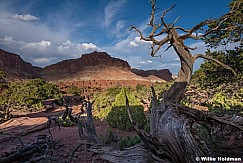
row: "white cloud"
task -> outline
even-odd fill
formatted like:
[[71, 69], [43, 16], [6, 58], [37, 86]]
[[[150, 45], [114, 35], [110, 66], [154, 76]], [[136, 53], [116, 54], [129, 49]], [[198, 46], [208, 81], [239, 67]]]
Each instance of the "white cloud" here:
[[123, 20], [118, 20], [116, 23], [116, 25], [113, 32], [117, 39], [118, 38], [119, 38], [123, 36], [124, 34], [124, 30], [123, 30], [125, 26], [125, 21]]
[[153, 63], [153, 61], [149, 60], [146, 61], [149, 63]]
[[[40, 40], [48, 40], [52, 41], [59, 42], [59, 43], [69, 39], [71, 34], [76, 28], [76, 24], [71, 26], [69, 25], [63, 26], [66, 24], [71, 24], [67, 21], [63, 22], [57, 22], [60, 20], [55, 17], [55, 19], [54, 20], [52, 16], [53, 24], [50, 24], [50, 21], [46, 18], [44, 18], [48, 20], [44, 21], [37, 21], [35, 22], [33, 21], [39, 19], [30, 14], [20, 15], [14, 14], [11, 9], [7, 10], [8, 7], [2, 8], [0, 6], [0, 37], [3, 37], [4, 35], [9, 36], [14, 36], [14, 38], [18, 40], [22, 40], [25, 42], [36, 42]], [[28, 23], [25, 22], [28, 21]]]
[[12, 36], [4, 36], [4, 38], [0, 38], [0, 42], [1, 44], [10, 45], [20, 44], [22, 42], [19, 42], [15, 40], [14, 39]]
[[0, 45], [13, 48], [19, 48], [19, 46], [24, 45], [24, 42], [23, 41], [19, 41], [15, 40], [12, 36], [7, 36], [5, 35], [2, 39], [0, 36]]
[[114, 20], [115, 19], [116, 19], [121, 10], [123, 5], [126, 1], [127, 0], [120, 0], [118, 1], [109, 1], [109, 2], [105, 8], [104, 9], [104, 19], [103, 26], [106, 27], [110, 26], [110, 25]]
[[63, 43], [63, 45], [68, 46], [72, 45], [71, 41], [69, 40], [67, 40], [67, 41]]
[[73, 47], [73, 43], [69, 40], [65, 41], [67, 42], [62, 43], [62, 45], [58, 46], [57, 49], [61, 52], [63, 52], [72, 48]]
[[50, 58], [46, 58], [42, 57], [40, 58], [35, 58], [31, 60], [36, 64], [41, 65], [46, 65], [51, 63], [52, 59]]
[[27, 44], [22, 47], [26, 48], [37, 48], [41, 50], [41, 49], [45, 49], [51, 47], [51, 43], [52, 42], [43, 40], [39, 42], [37, 42], [25, 43]]
[[148, 43], [148, 41], [145, 41], [143, 40], [139, 37], [135, 37], [135, 41], [138, 43]]
[[12, 36], [8, 37], [10, 36], [4, 36], [3, 40], [7, 42], [14, 42], [13, 37]]
[[78, 43], [77, 45], [77, 49], [79, 50], [83, 50], [81, 51], [86, 50], [100, 50], [95, 44], [91, 43], [81, 43], [83, 44]]
[[134, 40], [133, 39], [130, 43], [131, 46], [142, 46], [147, 45], [149, 47], [152, 43], [152, 41], [145, 41], [141, 39], [139, 38], [141, 37], [135, 37]]
[[29, 22], [27, 21], [33, 21], [38, 20], [38, 18], [32, 15], [28, 14], [23, 15], [19, 14], [16, 14], [11, 17], [17, 20]]
[[197, 36], [202, 36], [203, 34], [204, 33], [196, 32], [198, 33], [193, 32], [192, 35]]
[[132, 46], [137, 47], [139, 45], [134, 41], [130, 41], [129, 45], [130, 44]]

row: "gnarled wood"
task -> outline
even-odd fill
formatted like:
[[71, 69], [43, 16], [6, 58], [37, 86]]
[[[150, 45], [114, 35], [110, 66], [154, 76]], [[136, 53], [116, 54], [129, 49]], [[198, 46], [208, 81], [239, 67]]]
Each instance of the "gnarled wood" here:
[[111, 147], [103, 146], [93, 146], [88, 149], [88, 150], [97, 154], [103, 159], [107, 160], [111, 162], [118, 163], [129, 163], [127, 162], [136, 163], [171, 163], [171, 160], [168, 160], [168, 158], [164, 158], [162, 159], [156, 156], [142, 144], [138, 144], [138, 145], [128, 148], [123, 151], [118, 150]]

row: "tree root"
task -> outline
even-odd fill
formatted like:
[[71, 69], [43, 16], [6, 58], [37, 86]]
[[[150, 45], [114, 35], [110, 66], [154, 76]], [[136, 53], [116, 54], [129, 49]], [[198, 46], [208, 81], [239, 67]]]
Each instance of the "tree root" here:
[[51, 151], [53, 151], [59, 144], [60, 143], [56, 141], [51, 139], [52, 138], [46, 135], [42, 136], [41, 134], [42, 138], [37, 138], [37, 140], [35, 143], [26, 145], [22, 147], [19, 149], [4, 154], [0, 160], [1, 163], [9, 163], [17, 161], [23, 162], [24, 161], [29, 163], [38, 162], [41, 160], [43, 161], [44, 160], [48, 161], [49, 160], [54, 161], [58, 161], [58, 157], [53, 156]]
[[179, 108], [179, 113], [186, 115], [189, 118], [194, 120], [195, 121], [205, 125], [209, 125], [207, 124], [211, 121], [218, 123], [218, 124], [227, 125], [237, 129], [243, 131], [243, 127], [242, 124], [238, 124], [231, 119], [230, 121], [228, 117], [226, 121], [226, 118], [217, 116], [217, 115], [211, 112], [207, 112], [199, 110], [198, 110], [191, 108], [180, 105], [174, 105], [178, 110]]

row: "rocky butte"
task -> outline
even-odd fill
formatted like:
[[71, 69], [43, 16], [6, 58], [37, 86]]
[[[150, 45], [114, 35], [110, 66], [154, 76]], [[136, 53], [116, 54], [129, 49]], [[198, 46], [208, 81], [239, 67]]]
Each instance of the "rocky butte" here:
[[[130, 66], [127, 62], [117, 58], [114, 58], [109, 55], [105, 52], [99, 52], [95, 51], [89, 54], [83, 54], [80, 58], [76, 59], [65, 60], [49, 66], [45, 67], [42, 71], [42, 77], [49, 80], [57, 80], [64, 79], [69, 80], [75, 78], [75, 79], [79, 79], [88, 80], [89, 78], [86, 77], [90, 76], [94, 71], [98, 76], [97, 72], [101, 72], [105, 73], [107, 71], [115, 69], [118, 70], [127, 71], [131, 71], [131, 67]], [[102, 74], [102, 80], [107, 78], [104, 78], [109, 76], [103, 76], [105, 74]], [[98, 78], [97, 77], [97, 76], [92, 76], [90, 79]]]
[[158, 70], [146, 70], [132, 69], [131, 71], [136, 74], [143, 77], [155, 76], [164, 80], [167, 81], [173, 80], [172, 75], [172, 74], [168, 69]]
[[154, 82], [164, 82], [172, 79], [169, 70], [154, 70], [150, 71], [136, 70], [132, 70], [128, 62], [121, 59], [112, 57], [105, 52], [99, 52], [95, 51], [91, 53], [87, 54], [83, 54], [80, 58], [74, 59], [65, 60], [42, 68], [32, 66], [31, 64], [26, 62], [18, 55], [1, 50], [0, 53], [0, 70], [3, 70], [9, 74], [17, 79], [22, 78], [29, 78], [40, 77], [48, 81], [56, 82], [61, 88], [66, 88], [71, 85], [75, 85], [81, 88], [85, 88], [89, 89], [94, 88], [106, 88], [119, 85], [135, 85], [139, 84], [144, 85], [150, 85]]
[[33, 66], [29, 63], [24, 61], [19, 55], [12, 53], [10, 53], [1, 49], [0, 50], [0, 70], [6, 72], [7, 78], [9, 80], [22, 79], [26, 79], [40, 77], [40, 73], [42, 68], [37, 67]]

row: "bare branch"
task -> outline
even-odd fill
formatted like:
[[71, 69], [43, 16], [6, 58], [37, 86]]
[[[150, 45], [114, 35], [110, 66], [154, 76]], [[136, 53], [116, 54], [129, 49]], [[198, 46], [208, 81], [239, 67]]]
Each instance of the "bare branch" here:
[[158, 104], [157, 103], [157, 99], [156, 94], [154, 89], [155, 88], [151, 86], [152, 98], [152, 105], [153, 107], [151, 108], [157, 108]]
[[150, 0], [150, 1], [152, 5], [152, 9], [151, 14], [150, 21], [148, 25], [153, 26], [154, 24], [154, 20], [155, 8], [156, 8], [155, 4], [155, 0]]
[[126, 102], [127, 110], [130, 121], [138, 135], [141, 136], [142, 134], [140, 130], [133, 119], [132, 120], [131, 110], [128, 99], [126, 94], [125, 92], [125, 96]]
[[179, 38], [183, 40], [187, 39], [188, 38], [197, 39], [195, 40], [202, 38], [194, 35], [193, 36], [193, 32], [194, 32], [199, 29], [201, 29], [201, 27], [209, 23], [209, 20], [207, 20], [205, 21], [200, 23], [195, 26], [190, 30], [185, 30], [185, 29], [180, 27], [176, 27], [176, 29], [179, 29], [185, 32], [189, 32], [188, 33], [180, 36]]
[[171, 48], [172, 46], [173, 45], [169, 45], [164, 51], [165, 52]]
[[172, 24], [172, 27], [174, 27], [175, 23], [179, 20], [180, 16], [178, 16]]
[[227, 17], [225, 18], [221, 21], [219, 23], [217, 26], [205, 32], [206, 33], [201, 36], [202, 37], [204, 37], [213, 32], [219, 29], [220, 25], [225, 21], [227, 20]]
[[201, 54], [197, 54], [192, 57], [195, 59], [195, 60], [199, 58], [202, 58], [210, 60], [215, 62], [220, 65], [226, 69], [232, 70], [231, 71], [235, 74], [237, 73], [229, 66], [223, 63], [216, 59], [212, 58], [212, 57]]
[[230, 121], [228, 121], [222, 118], [215, 115], [214, 113], [206, 112], [194, 109], [195, 108], [190, 108], [182, 105], [174, 104], [173, 106], [177, 107], [181, 113], [186, 115], [191, 118], [196, 120], [197, 122], [201, 122], [203, 124], [207, 124], [207, 121], [204, 120], [211, 120], [221, 124], [228, 125], [238, 129], [242, 131], [243, 131], [243, 130], [242, 126], [237, 124]]
[[141, 39], [145, 41], [151, 41], [151, 39], [149, 38], [144, 37], [142, 33], [137, 27], [133, 26], [131, 26], [130, 30], [136, 29], [135, 30], [135, 32], [138, 32], [140, 36], [140, 40]]
[[[160, 41], [157, 40], [153, 37], [155, 36], [150, 36], [150, 38], [148, 38], [144, 37], [142, 33], [139, 29], [134, 26], [133, 25], [130, 29], [130, 30], [135, 29], [135, 31], [139, 33], [140, 35], [140, 39], [146, 41], [152, 41], [153, 43], [153, 45], [151, 47], [152, 51], [151, 49], [151, 56], [154, 57], [154, 56], [163, 45], [169, 41], [169, 37], [167, 36], [163, 39]], [[155, 45], [159, 45], [158, 46], [155, 50]]]
[[161, 32], [158, 33], [153, 36], [155, 37], [159, 36], [166, 32], [163, 28], [161, 31]]
[[161, 20], [164, 26], [167, 30], [169, 29], [167, 25], [164, 20], [164, 18], [165, 14], [171, 10], [176, 6], [174, 5], [168, 9], [164, 11], [161, 17]]
[[197, 48], [198, 47], [192, 48], [193, 47], [183, 46], [186, 48], [192, 50], [196, 50]]
[[176, 29], [178, 29], [184, 32], [190, 32], [190, 30], [187, 30], [179, 26], [177, 27], [173, 27]]
[[152, 48], [151, 55], [153, 58], [154, 56], [157, 52], [158, 52], [161, 47], [169, 41], [169, 36], [168, 35], [160, 41], [159, 40], [158, 44], [154, 43], [155, 45], [159, 45], [158, 46], [155, 50], [153, 49]]
[[[177, 29], [181, 30], [185, 32], [187, 32], [187, 34], [181, 35], [179, 38], [184, 40], [188, 38], [191, 38], [197, 40], [202, 38], [215, 31], [220, 30], [232, 30], [237, 26], [233, 26], [222, 29], [220, 29], [221, 24], [227, 20], [236, 10], [240, 8], [240, 1], [238, 5], [236, 3], [238, 2], [235, 2], [233, 6], [233, 7], [230, 12], [222, 16], [217, 19], [213, 20], [207, 20], [200, 23], [195, 26], [190, 30], [185, 30], [184, 28], [180, 27], [175, 27], [175, 29]], [[219, 21], [218, 25], [215, 27], [206, 31], [202, 28], [204, 26], [213, 22], [216, 22]], [[194, 32], [198, 30], [203, 30], [201, 31], [206, 32], [202, 35], [198, 36], [193, 35], [193, 31]]]

